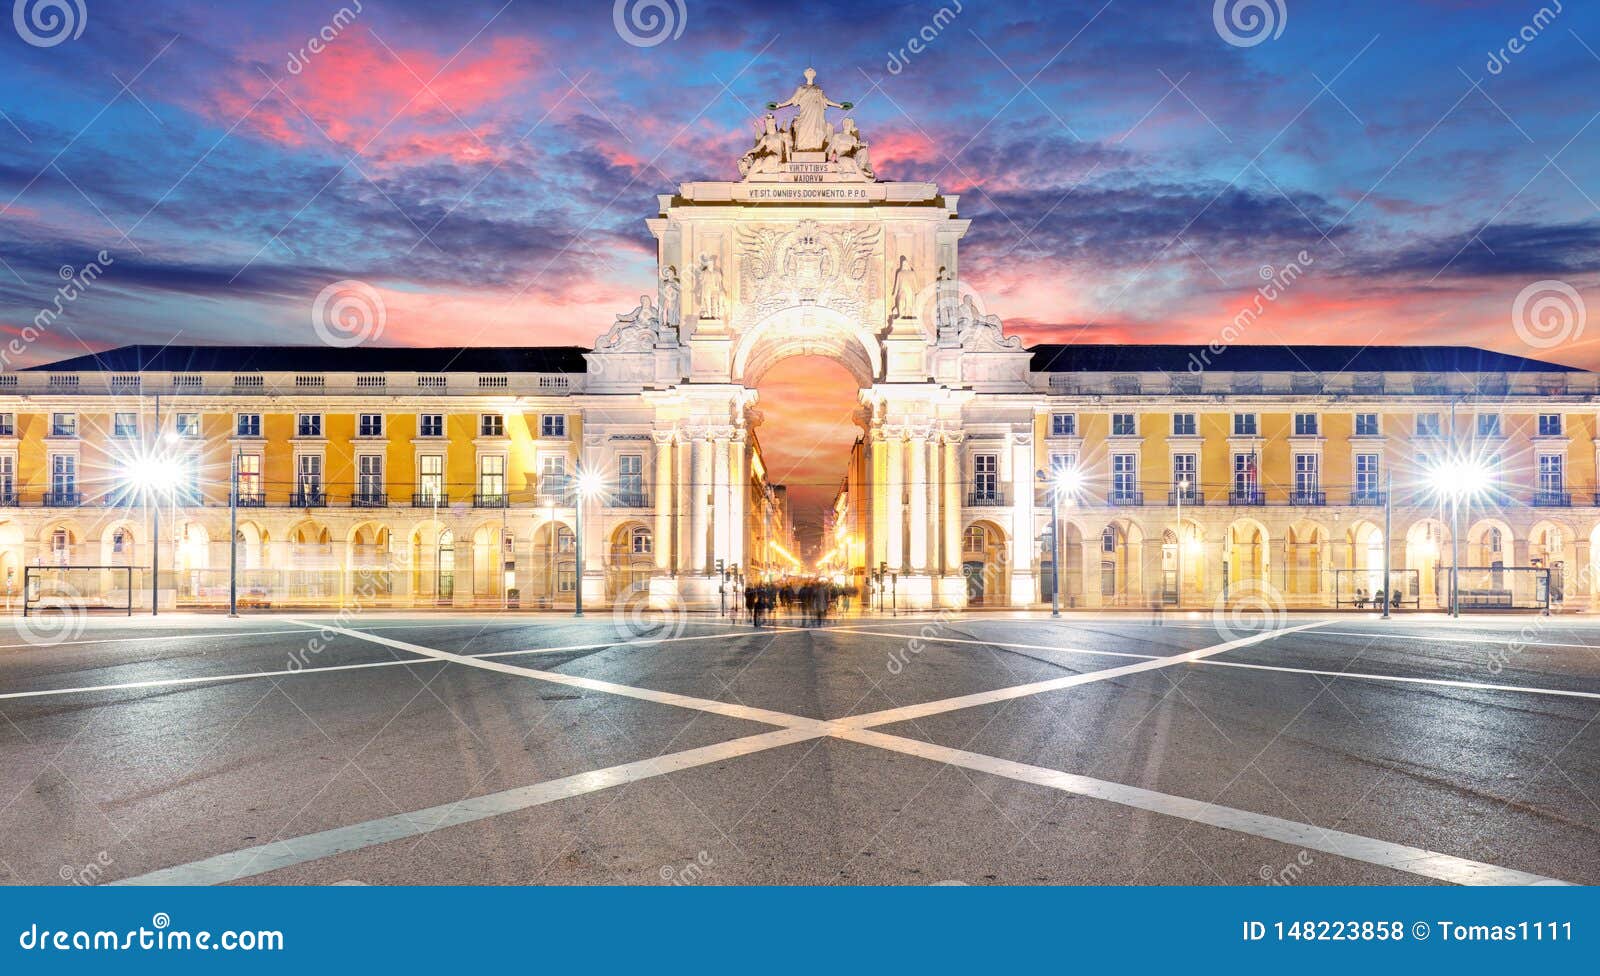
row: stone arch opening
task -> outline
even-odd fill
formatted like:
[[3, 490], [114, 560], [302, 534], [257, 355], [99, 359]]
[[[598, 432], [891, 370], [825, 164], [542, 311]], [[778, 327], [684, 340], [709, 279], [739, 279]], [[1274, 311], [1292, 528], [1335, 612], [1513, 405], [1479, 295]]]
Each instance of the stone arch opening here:
[[871, 387], [883, 373], [883, 356], [880, 341], [871, 331], [830, 308], [814, 306], [795, 306], [775, 312], [742, 333], [737, 340], [732, 362], [732, 379], [747, 387], [755, 387], [770, 369], [783, 360], [798, 356], [818, 356], [838, 362], [849, 372], [859, 388]]

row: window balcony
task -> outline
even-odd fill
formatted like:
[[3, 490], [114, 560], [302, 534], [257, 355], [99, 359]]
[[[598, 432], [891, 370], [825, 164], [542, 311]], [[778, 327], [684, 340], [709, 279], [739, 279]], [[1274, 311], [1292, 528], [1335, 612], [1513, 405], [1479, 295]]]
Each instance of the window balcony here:
[[1326, 492], [1318, 490], [1295, 490], [1290, 493], [1290, 504], [1300, 506], [1326, 506]]
[[78, 507], [82, 502], [82, 497], [80, 492], [76, 490], [52, 490], [45, 493], [43, 497], [43, 504], [47, 507]]
[[1108, 496], [1108, 504], [1116, 506], [1144, 506], [1144, 492], [1128, 490], [1121, 491], [1113, 489]]
[[1534, 492], [1531, 503], [1535, 507], [1546, 507], [1569, 508], [1572, 504], [1572, 496], [1570, 492], [1566, 492], [1540, 489]]
[[1385, 505], [1387, 500], [1387, 492], [1372, 490], [1358, 490], [1351, 492], [1350, 501], [1351, 506], [1364, 506], [1381, 507]]
[[473, 497], [473, 507], [478, 508], [501, 509], [507, 507], [507, 495], [502, 492], [476, 492]]
[[388, 506], [387, 492], [367, 489], [359, 489], [351, 495], [350, 503], [352, 508], [383, 508]]
[[320, 488], [308, 488], [292, 491], [290, 497], [290, 506], [299, 508], [326, 507], [327, 501], [325, 492]]
[[246, 508], [257, 508], [265, 506], [265, 494], [259, 490], [253, 491], [241, 491], [237, 493], [236, 500], [237, 507]]
[[20, 507], [20, 500], [18, 494], [13, 490], [0, 491], [0, 507]]
[[411, 497], [411, 507], [418, 508], [448, 507], [450, 501], [448, 494], [442, 491], [426, 491], [414, 493]]
[[649, 500], [645, 492], [637, 490], [625, 490], [605, 496], [607, 507], [618, 508], [649, 508]]
[[1202, 506], [1206, 503], [1203, 493], [1192, 487], [1182, 491], [1177, 490], [1169, 491], [1167, 505]]
[[1009, 505], [1006, 492], [999, 488], [982, 488], [969, 491], [966, 495], [966, 507], [1005, 507]]
[[1259, 489], [1232, 489], [1229, 496], [1229, 504], [1233, 506], [1260, 506], [1265, 504], [1265, 494]]

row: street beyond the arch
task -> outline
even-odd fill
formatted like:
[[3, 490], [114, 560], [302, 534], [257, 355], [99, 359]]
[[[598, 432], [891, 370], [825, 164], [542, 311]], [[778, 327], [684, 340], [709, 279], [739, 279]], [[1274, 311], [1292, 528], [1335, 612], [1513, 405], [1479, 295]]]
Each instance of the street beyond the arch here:
[[711, 613], [623, 620], [601, 611], [584, 618], [502, 614], [96, 618], [64, 642], [42, 647], [8, 621], [0, 652], [0, 870], [8, 883], [351, 884], [1516, 884], [1600, 881], [1599, 807], [1590, 784], [1600, 781], [1599, 623], [1571, 617], [1281, 616], [1266, 631], [1198, 615], [981, 614], [840, 616], [817, 628], [783, 616], [761, 629]]

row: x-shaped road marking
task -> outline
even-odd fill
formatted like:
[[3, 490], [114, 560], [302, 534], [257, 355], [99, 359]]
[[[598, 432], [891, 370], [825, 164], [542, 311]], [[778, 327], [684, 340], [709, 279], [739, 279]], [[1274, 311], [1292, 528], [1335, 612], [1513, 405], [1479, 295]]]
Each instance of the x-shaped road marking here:
[[308, 626], [445, 662], [775, 726], [777, 730], [230, 852], [119, 881], [131, 885], [223, 883], [647, 779], [816, 739], [830, 737], [1266, 839], [1447, 882], [1501, 885], [1564, 884], [1554, 879], [1446, 854], [1099, 779], [993, 757], [877, 731], [877, 727], [1189, 663], [1322, 625], [1321, 621], [1272, 630], [1204, 648], [1100, 670], [831, 720], [813, 719], [777, 711], [522, 666], [455, 653], [346, 628], [295, 621]]

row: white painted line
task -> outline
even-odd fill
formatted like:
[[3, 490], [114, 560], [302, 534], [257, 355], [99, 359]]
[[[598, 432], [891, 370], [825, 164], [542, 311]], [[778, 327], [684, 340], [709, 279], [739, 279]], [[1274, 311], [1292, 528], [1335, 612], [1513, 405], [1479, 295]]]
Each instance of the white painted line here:
[[[0, 693], [0, 701], [47, 696], [202, 684], [266, 678], [282, 678], [324, 673], [421, 664], [425, 661], [413, 659], [400, 660], [215, 675], [169, 678], [85, 686], [4, 693]], [[725, 638], [724, 633], [684, 637], [610, 642], [549, 648], [535, 648], [493, 652], [466, 656], [472, 658], [489, 658], [564, 653], [624, 646], [633, 646]], [[306, 630], [294, 629], [274, 633], [304, 635]], [[438, 660], [436, 653], [422, 655]], [[322, 629], [320, 625], [300, 624]]]
[[817, 738], [823, 733], [808, 730], [782, 729], [677, 753], [578, 774], [539, 784], [512, 789], [231, 852], [110, 883], [117, 885], [208, 885], [224, 883], [401, 839], [408, 838], [654, 777]]
[[826, 731], [825, 723], [788, 714], [726, 702], [618, 684], [601, 680], [518, 666], [450, 652], [343, 628], [322, 626], [327, 630], [443, 661], [575, 687], [783, 727], [815, 730], [820, 734]]
[[1512, 644], [1531, 647], [1545, 647], [1576, 648], [1600, 651], [1600, 645], [1512, 639], [1503, 639], [1484, 636], [1476, 633], [1457, 637], [1392, 633], [1322, 631], [1321, 633], [1330, 636], [1343, 636], [1363, 638], [1374, 640], [1387, 640], [1391, 639], [1451, 643], [1471, 643]]
[[297, 630], [286, 628], [272, 631], [229, 631], [205, 633], [183, 633], [164, 635], [111, 638], [81, 639], [53, 642], [27, 642], [20, 644], [0, 645], [0, 650], [28, 649], [43, 650], [51, 648], [111, 643], [125, 643], [159, 641], [184, 641], [208, 638], [260, 636], [300, 633]]
[[932, 716], [938, 714], [1078, 686], [1185, 663], [1197, 662], [1211, 656], [1251, 645], [1286, 634], [1321, 626], [1319, 621], [1293, 627], [1278, 629], [1179, 654], [1145, 660], [1137, 663], [946, 699], [901, 707], [835, 720], [834, 725], [849, 729], [859, 729]]
[[1566, 884], [1558, 880], [1444, 854], [1219, 805], [1084, 776], [1004, 760], [870, 730], [835, 731], [835, 736], [849, 741], [1164, 815], [1448, 882], [1466, 885], [1533, 885]]
[[989, 640], [967, 639], [874, 631], [854, 628], [834, 627], [828, 631], [933, 642], [1059, 652], [1064, 653], [1105, 656], [1146, 660], [1158, 659], [1158, 655], [1142, 654], [1063, 646], [1030, 644]]
[[1206, 665], [1299, 674], [1380, 681], [1434, 685], [1475, 690], [1483, 690], [1591, 699], [1600, 699], [1600, 693], [1538, 687], [1473, 682], [1459, 680], [1311, 669], [1219, 660], [1205, 660], [1198, 662]]

